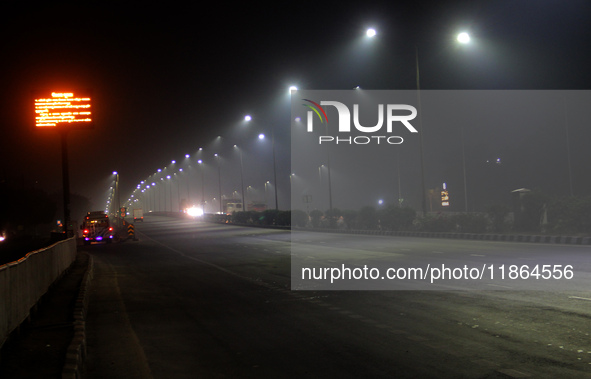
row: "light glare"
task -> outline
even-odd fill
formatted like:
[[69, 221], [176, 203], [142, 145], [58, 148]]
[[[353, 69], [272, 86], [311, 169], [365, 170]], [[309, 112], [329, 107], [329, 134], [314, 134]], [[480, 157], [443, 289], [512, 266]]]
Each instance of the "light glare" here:
[[192, 207], [187, 209], [187, 214], [192, 217], [199, 217], [203, 215], [203, 210], [200, 208], [194, 207]]
[[460, 33], [459, 33], [457, 37], [457, 41], [463, 44], [466, 44], [470, 42], [470, 37], [468, 33], [464, 32]]

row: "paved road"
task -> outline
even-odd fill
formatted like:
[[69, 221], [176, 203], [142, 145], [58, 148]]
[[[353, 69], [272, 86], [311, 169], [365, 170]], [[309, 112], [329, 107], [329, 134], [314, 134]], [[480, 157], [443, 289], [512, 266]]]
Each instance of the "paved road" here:
[[[358, 250], [358, 254], [376, 258], [385, 253], [400, 254], [436, 255], [439, 262], [459, 263], [468, 256], [474, 260], [501, 255], [508, 250], [527, 255], [542, 250], [550, 256], [553, 248], [583, 263], [591, 248], [427, 239], [301, 233], [198, 223], [193, 221], [147, 216], [145, 223], [136, 225], [140, 241], [86, 247], [95, 260], [95, 275], [88, 318], [87, 378], [300, 378], [304, 377], [489, 378], [586, 378], [591, 377], [591, 291], [571, 290], [565, 283], [556, 291], [293, 291], [290, 286], [290, 242], [314, 245], [337, 238], [343, 251]], [[326, 261], [331, 261], [335, 251], [326, 254]]]

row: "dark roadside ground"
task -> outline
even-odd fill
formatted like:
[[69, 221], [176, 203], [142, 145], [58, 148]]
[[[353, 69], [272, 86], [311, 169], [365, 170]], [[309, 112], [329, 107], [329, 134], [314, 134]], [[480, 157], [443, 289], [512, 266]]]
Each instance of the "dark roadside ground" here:
[[48, 238], [46, 238], [27, 236], [12, 238], [8, 239], [0, 244], [0, 265], [18, 260], [23, 257], [28, 253], [50, 246], [53, 242]]
[[76, 260], [59, 280], [55, 283], [41, 300], [36, 311], [32, 313], [31, 319], [20, 327], [19, 333], [14, 333], [9, 340], [5, 343], [0, 352], [0, 378], [12, 379], [29, 378], [61, 378], [62, 371], [65, 361], [66, 351], [74, 336], [73, 320], [74, 306], [84, 274], [87, 270], [89, 257], [87, 253], [78, 252]]

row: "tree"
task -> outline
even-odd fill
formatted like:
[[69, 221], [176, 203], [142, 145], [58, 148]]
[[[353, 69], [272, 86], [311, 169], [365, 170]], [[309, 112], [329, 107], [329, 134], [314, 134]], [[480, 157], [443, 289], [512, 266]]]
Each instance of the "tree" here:
[[496, 205], [491, 205], [486, 208], [486, 212], [488, 216], [491, 221], [492, 231], [496, 233], [503, 233], [508, 229], [508, 225], [506, 221], [507, 216], [511, 210], [508, 206], [500, 204], [494, 204]]
[[413, 222], [416, 216], [416, 211], [409, 207], [401, 207], [391, 204], [384, 209], [379, 212], [379, 217], [382, 227], [388, 230], [398, 231], [405, 230], [409, 230], [412, 228]]
[[358, 216], [358, 224], [361, 229], [371, 230], [378, 228], [378, 220], [379, 222], [378, 215], [376, 209], [370, 206], [365, 206], [359, 211]]
[[520, 225], [516, 225], [521, 231], [532, 232], [536, 232], [540, 231], [542, 219], [545, 209], [545, 207], [549, 200], [548, 196], [538, 191], [533, 191], [524, 195], [521, 199], [521, 206], [522, 208]]
[[291, 213], [291, 219], [292, 225], [299, 227], [304, 227], [307, 225], [309, 218], [305, 211], [299, 210], [293, 210]]
[[320, 222], [322, 218], [324, 215], [322, 211], [318, 210], [314, 210], [310, 212], [310, 217], [312, 225], [313, 228], [317, 228], [320, 226]]

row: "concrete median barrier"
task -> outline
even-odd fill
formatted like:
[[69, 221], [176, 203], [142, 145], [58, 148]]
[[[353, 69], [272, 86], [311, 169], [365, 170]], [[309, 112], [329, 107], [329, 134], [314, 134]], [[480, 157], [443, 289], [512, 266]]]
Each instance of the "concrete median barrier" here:
[[12, 332], [18, 328], [30, 315], [31, 311], [50, 287], [68, 268], [76, 258], [77, 251], [75, 238], [70, 238], [42, 249], [28, 253], [21, 259], [0, 266], [0, 348]]

